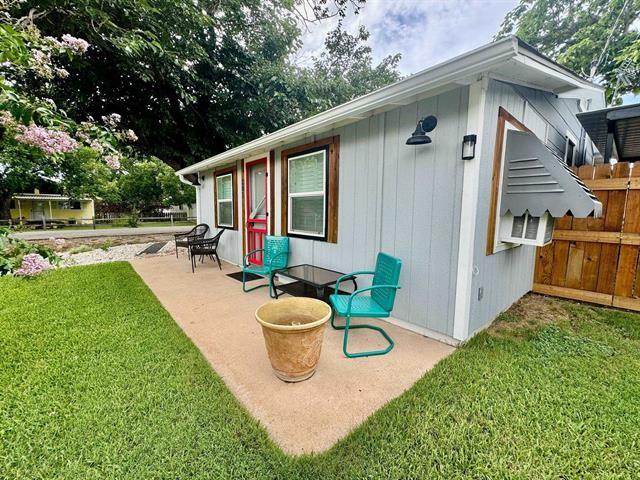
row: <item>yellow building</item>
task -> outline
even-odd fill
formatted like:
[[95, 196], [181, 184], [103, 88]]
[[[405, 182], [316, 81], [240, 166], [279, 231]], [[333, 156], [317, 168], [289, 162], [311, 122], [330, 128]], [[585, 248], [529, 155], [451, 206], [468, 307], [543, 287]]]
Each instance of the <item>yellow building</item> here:
[[27, 223], [32, 223], [43, 220], [47, 221], [62, 221], [71, 223], [86, 224], [91, 224], [95, 214], [94, 205], [94, 200], [89, 198], [73, 199], [62, 195], [54, 194], [42, 194], [37, 191], [33, 193], [23, 193], [17, 194], [13, 197], [10, 211], [12, 220], [16, 223], [21, 221]]

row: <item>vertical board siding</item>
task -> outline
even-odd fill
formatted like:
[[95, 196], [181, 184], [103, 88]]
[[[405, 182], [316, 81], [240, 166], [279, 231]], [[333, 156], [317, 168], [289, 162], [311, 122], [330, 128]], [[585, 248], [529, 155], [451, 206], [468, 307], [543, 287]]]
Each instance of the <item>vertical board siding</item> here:
[[[462, 182], [461, 140], [465, 132], [467, 117], [468, 88], [462, 87], [422, 101], [413, 103], [332, 131], [314, 136], [283, 148], [314, 141], [330, 135], [340, 135], [340, 164], [339, 227], [337, 244], [303, 239], [291, 238], [291, 264], [310, 263], [346, 272], [373, 269], [378, 251], [384, 251], [403, 259], [401, 286], [393, 313], [394, 318], [447, 335], [452, 335]], [[412, 147], [405, 144], [418, 119], [431, 114], [438, 118], [438, 126], [430, 135], [434, 141], [431, 145]], [[276, 149], [276, 199], [280, 197], [280, 149]], [[371, 280], [363, 277], [358, 286], [368, 286]], [[279, 225], [280, 211], [276, 200], [276, 225]]]
[[[485, 109], [485, 125], [481, 156], [481, 168], [474, 251], [474, 274], [472, 286], [471, 315], [469, 332], [472, 333], [485, 326], [520, 297], [531, 290], [533, 282], [535, 248], [530, 246], [520, 246], [485, 256], [486, 247], [493, 155], [495, 143], [499, 106], [503, 107], [517, 119], [536, 132], [540, 131], [540, 118], [548, 124], [547, 133], [549, 146], [564, 150], [564, 137], [566, 130], [571, 131], [579, 140], [582, 136], [582, 131], [575, 114], [578, 110], [577, 102], [558, 98], [552, 94], [494, 80], [490, 80]], [[479, 301], [479, 291], [482, 287], [484, 297]], [[527, 108], [532, 108], [536, 113], [527, 113]]]
[[[214, 179], [213, 170], [203, 172], [204, 179], [200, 188], [200, 202], [199, 206], [201, 223], [206, 223], [211, 229], [209, 236], [212, 236], [216, 232], [215, 223], [215, 216]], [[227, 230], [220, 239], [218, 250], [220, 258], [234, 264], [240, 264], [242, 259], [241, 256], [241, 238], [239, 230]], [[239, 202], [240, 196], [240, 188], [236, 185], [236, 208], [239, 208], [238, 212], [238, 221], [241, 225], [241, 206]]]

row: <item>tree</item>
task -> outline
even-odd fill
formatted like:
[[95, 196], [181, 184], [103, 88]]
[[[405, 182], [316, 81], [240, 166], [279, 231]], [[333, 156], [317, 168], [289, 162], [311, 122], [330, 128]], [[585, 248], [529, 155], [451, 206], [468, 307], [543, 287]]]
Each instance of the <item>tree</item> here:
[[[160, 0], [150, 3], [137, 0], [106, 2], [99, 0], [29, 0], [15, 4], [13, 9], [15, 16], [27, 16], [34, 10], [34, 21], [45, 35], [58, 36], [64, 32], [87, 39], [92, 46], [81, 59], [82, 66], [71, 73], [64, 83], [49, 85], [33, 82], [31, 89], [52, 98], [75, 118], [99, 118], [113, 111], [122, 113], [123, 125], [136, 131], [140, 139], [136, 144], [145, 154], [157, 156], [176, 169], [290, 124], [337, 102], [380, 86], [397, 77], [396, 61], [367, 70], [366, 53], [363, 49], [356, 67], [340, 81], [336, 66], [309, 72], [292, 64], [290, 58], [300, 45], [300, 21], [316, 21], [335, 15], [342, 17], [349, 11], [357, 12], [364, 0], [274, 0], [262, 2], [251, 0], [210, 0], [192, 1]], [[335, 95], [326, 85], [342, 89]], [[347, 88], [348, 81], [354, 81], [358, 88]], [[365, 38], [359, 33], [355, 41], [364, 43]], [[342, 31], [339, 38], [350, 40]], [[314, 76], [326, 73], [330, 78]]]
[[314, 59], [313, 67], [307, 72], [308, 78], [313, 79], [314, 98], [318, 98], [317, 110], [320, 111], [345, 102], [399, 80], [400, 76], [397, 67], [401, 54], [386, 56], [378, 65], [373, 66], [372, 49], [367, 43], [370, 34], [364, 26], [360, 26], [355, 35], [348, 34], [340, 25], [329, 33], [325, 41], [325, 51], [318, 57]]
[[66, 77], [70, 72], [61, 66], [61, 59], [72, 60], [86, 51], [88, 44], [82, 39], [65, 34], [61, 38], [43, 37], [35, 26], [12, 17], [0, 8], [0, 15], [3, 21], [0, 27], [0, 219], [10, 219], [9, 205], [13, 194], [47, 183], [72, 196], [101, 193], [107, 195], [109, 191], [109, 179], [113, 174], [110, 168], [117, 168], [121, 155], [119, 139], [135, 136], [131, 131], [117, 131], [114, 117], [105, 118], [110, 125], [101, 125], [91, 122], [77, 123], [58, 108], [52, 100], [34, 95], [27, 85], [37, 79], [44, 84], [50, 85]]
[[121, 202], [128, 206], [132, 213], [136, 215], [145, 210], [156, 207], [167, 207], [173, 205], [180, 205], [191, 204], [195, 202], [195, 192], [193, 188], [182, 183], [175, 174], [172, 168], [157, 158], [152, 157], [145, 159], [133, 161], [123, 164], [124, 170], [118, 179], [118, 186]]
[[640, 91], [640, 36], [633, 26], [640, 17], [640, 0], [521, 0], [518, 6], [505, 16], [497, 38], [514, 33], [548, 56], [585, 77], [599, 81], [607, 88], [607, 98], [612, 103], [618, 103], [622, 94]]

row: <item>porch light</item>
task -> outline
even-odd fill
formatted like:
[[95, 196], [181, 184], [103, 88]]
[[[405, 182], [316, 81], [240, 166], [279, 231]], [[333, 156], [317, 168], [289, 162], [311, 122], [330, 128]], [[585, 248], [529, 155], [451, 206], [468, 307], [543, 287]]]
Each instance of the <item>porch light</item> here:
[[430, 115], [418, 121], [415, 131], [412, 133], [411, 137], [408, 138], [406, 142], [407, 145], [419, 145], [428, 144], [432, 142], [431, 138], [425, 134], [426, 132], [430, 132], [436, 127], [437, 123], [437, 117]]
[[462, 160], [472, 160], [475, 156], [475, 149], [477, 137], [474, 133], [463, 137], [462, 153]]

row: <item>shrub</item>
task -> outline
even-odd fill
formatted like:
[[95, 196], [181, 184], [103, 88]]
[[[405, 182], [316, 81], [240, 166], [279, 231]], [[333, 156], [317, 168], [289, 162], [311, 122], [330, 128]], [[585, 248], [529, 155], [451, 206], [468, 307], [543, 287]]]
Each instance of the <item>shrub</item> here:
[[10, 230], [5, 228], [0, 228], [0, 276], [13, 274], [27, 276], [33, 276], [48, 268], [58, 265], [60, 260], [56, 253], [48, 246], [32, 243], [16, 238], [9, 236]]

